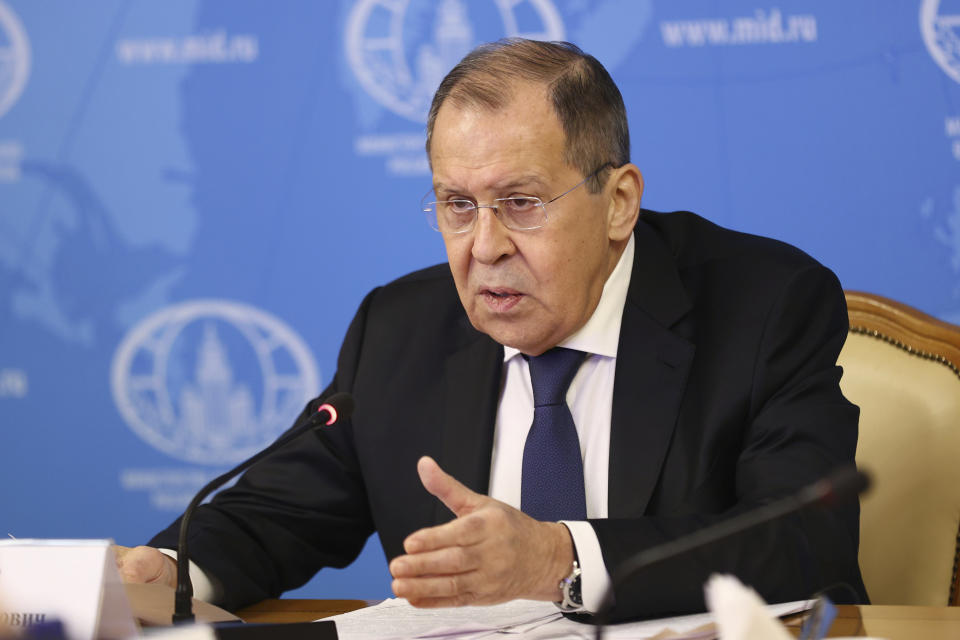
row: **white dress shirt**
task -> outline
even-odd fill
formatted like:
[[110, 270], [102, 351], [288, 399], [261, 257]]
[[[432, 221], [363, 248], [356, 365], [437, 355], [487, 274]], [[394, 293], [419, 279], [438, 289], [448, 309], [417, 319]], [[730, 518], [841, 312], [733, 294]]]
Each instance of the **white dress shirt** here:
[[[598, 306], [586, 324], [558, 346], [582, 351], [589, 354], [571, 382], [566, 398], [577, 429], [583, 462], [588, 518], [606, 518], [608, 514], [608, 480], [611, 416], [616, 358], [624, 305], [630, 281], [634, 252], [634, 240], [631, 234], [626, 248], [604, 286]], [[528, 363], [517, 349], [505, 346], [503, 382], [496, 420], [489, 489], [489, 496], [520, 509], [523, 450], [534, 414], [533, 395]], [[571, 533], [582, 570], [581, 585], [584, 610], [597, 611], [610, 581], [595, 532], [587, 522], [564, 522]]]
[[[582, 351], [589, 354], [573, 379], [567, 393], [567, 399], [578, 433], [584, 469], [588, 518], [606, 518], [608, 514], [608, 481], [610, 426], [615, 365], [623, 310], [630, 281], [634, 252], [634, 240], [632, 234], [623, 253], [604, 286], [597, 308], [584, 326], [558, 346]], [[489, 490], [489, 496], [520, 509], [522, 459], [526, 437], [533, 420], [533, 397], [528, 365], [518, 350], [505, 346], [503, 383], [496, 421]], [[595, 532], [586, 521], [564, 521], [572, 536], [582, 571], [581, 584], [584, 610], [597, 611], [610, 581]], [[213, 578], [191, 561], [190, 570], [195, 596], [202, 600], [216, 602], [219, 589]], [[160, 549], [176, 560], [176, 551]]]

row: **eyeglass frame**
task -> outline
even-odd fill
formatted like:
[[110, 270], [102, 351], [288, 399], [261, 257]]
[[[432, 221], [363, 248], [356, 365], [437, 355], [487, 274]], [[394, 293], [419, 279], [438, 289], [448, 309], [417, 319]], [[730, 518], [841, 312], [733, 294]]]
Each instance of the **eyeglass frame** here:
[[[429, 190], [421, 200], [421, 209], [428, 219], [428, 226], [438, 232], [453, 235], [458, 235], [470, 232], [475, 227], [479, 214], [479, 210], [485, 208], [494, 210], [498, 218], [506, 228], [516, 231], [529, 231], [543, 228], [548, 220], [546, 205], [553, 203], [574, 191], [608, 167], [614, 167], [613, 162], [606, 162], [585, 177], [579, 182], [565, 191], [546, 202], [542, 201], [538, 196], [516, 196], [494, 199], [495, 203], [519, 199], [535, 200], [542, 213], [542, 222], [536, 226], [526, 227], [510, 227], [509, 220], [500, 216], [500, 204], [487, 204], [475, 203], [467, 199], [450, 199], [442, 201], [423, 202], [434, 190]], [[450, 203], [453, 202], [460, 202], [472, 204], [473, 218], [467, 227], [461, 230], [444, 232], [439, 229], [439, 221], [436, 214], [436, 205]], [[431, 218], [431, 210], [429, 206], [433, 206], [432, 211], [433, 215]], [[430, 224], [431, 219], [437, 224]]]

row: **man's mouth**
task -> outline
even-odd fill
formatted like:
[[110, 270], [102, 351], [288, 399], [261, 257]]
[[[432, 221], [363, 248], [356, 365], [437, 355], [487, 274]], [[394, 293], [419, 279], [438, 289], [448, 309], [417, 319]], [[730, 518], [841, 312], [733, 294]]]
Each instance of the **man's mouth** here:
[[502, 312], [510, 309], [520, 302], [524, 295], [518, 291], [508, 288], [489, 288], [481, 290], [481, 295], [489, 308], [495, 311]]

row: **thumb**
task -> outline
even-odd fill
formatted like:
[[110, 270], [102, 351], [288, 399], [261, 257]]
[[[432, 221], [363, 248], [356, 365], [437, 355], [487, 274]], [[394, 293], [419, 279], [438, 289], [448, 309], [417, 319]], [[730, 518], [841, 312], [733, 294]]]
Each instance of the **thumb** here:
[[472, 491], [446, 472], [429, 456], [424, 456], [417, 462], [417, 469], [421, 482], [426, 490], [437, 498], [458, 517], [469, 513], [476, 509], [485, 497]]

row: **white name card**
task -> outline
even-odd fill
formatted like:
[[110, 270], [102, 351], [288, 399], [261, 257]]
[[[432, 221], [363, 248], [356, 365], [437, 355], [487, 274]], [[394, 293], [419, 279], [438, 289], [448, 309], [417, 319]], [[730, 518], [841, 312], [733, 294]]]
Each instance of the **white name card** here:
[[10, 627], [25, 627], [36, 623], [60, 621], [68, 638], [72, 640], [116, 639], [134, 637], [138, 632], [117, 568], [110, 540], [25, 540], [0, 540], [0, 618]]

